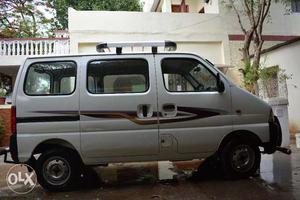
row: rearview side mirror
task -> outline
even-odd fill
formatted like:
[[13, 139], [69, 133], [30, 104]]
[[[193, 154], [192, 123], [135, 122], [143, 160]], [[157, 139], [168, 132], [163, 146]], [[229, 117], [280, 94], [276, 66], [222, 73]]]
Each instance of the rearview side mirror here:
[[217, 76], [217, 89], [219, 93], [223, 93], [225, 89], [224, 83], [222, 81], [220, 77], [220, 73], [218, 71]]

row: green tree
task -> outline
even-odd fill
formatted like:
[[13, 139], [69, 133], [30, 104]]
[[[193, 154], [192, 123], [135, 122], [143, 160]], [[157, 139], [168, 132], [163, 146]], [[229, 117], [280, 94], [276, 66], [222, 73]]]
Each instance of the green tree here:
[[65, 29], [68, 27], [68, 7], [71, 7], [77, 10], [99, 10], [120, 11], [141, 11], [141, 5], [139, 1], [140, 0], [98, 0], [94, 1], [86, 0], [48, 0], [49, 3], [56, 12], [56, 17], [60, 25], [59, 29], [60, 28]]
[[[265, 24], [269, 22], [271, 5], [275, 3], [281, 3], [286, 6], [290, 5], [291, 1], [299, 1], [297, 0], [223, 0], [223, 3], [234, 12], [237, 20], [240, 26], [241, 30], [244, 35], [244, 39], [243, 46], [241, 49], [242, 53], [242, 59], [245, 67], [241, 70], [244, 76], [244, 84], [247, 90], [257, 95], [258, 95], [258, 87], [257, 82], [260, 77], [259, 73], [260, 69], [260, 62], [262, 49], [264, 42], [262, 35]], [[251, 54], [253, 57], [251, 62], [250, 58]], [[251, 46], [252, 44], [253, 50], [251, 51]]]
[[44, 15], [50, 11], [47, 2], [44, 0], [0, 0], [0, 37], [34, 37], [43, 36], [47, 35], [50, 28], [51, 24], [53, 24], [54, 19], [49, 19]]

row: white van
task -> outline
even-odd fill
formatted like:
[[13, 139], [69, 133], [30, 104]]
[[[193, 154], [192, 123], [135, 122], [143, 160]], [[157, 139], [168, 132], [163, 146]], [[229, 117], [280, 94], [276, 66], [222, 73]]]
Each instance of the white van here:
[[[176, 49], [176, 43], [168, 41], [165, 42], [119, 43], [102, 43], [97, 46], [99, 53], [108, 48], [116, 48], [116, 53], [101, 53], [93, 55], [76, 55], [28, 58], [19, 70], [12, 99], [12, 134], [9, 149], [2, 150], [7, 162], [6, 155], [10, 151], [14, 163], [29, 163], [37, 172], [39, 183], [47, 190], [63, 190], [72, 186], [78, 180], [81, 168], [85, 165], [103, 165], [116, 162], [127, 162], [168, 160], [173, 161], [197, 159], [212, 157], [220, 163], [227, 178], [241, 178], [248, 177], [255, 173], [260, 165], [261, 153], [271, 154], [278, 150], [290, 154], [288, 149], [280, 148], [282, 134], [278, 119], [273, 114], [271, 107], [259, 98], [236, 86], [208, 61], [196, 55], [184, 53], [160, 52], [160, 48], [171, 50]], [[123, 47], [140, 47], [152, 49], [151, 53], [122, 53]]]

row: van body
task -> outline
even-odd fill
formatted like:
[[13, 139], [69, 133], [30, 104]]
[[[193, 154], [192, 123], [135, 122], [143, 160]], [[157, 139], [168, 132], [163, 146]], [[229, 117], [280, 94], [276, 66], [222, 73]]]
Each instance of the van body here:
[[[117, 162], [155, 161], [164, 160], [176, 161], [216, 157], [227, 174], [234, 177], [244, 177], [253, 174], [259, 166], [260, 152], [272, 154], [281, 143], [281, 132], [280, 125], [270, 106], [259, 98], [236, 86], [208, 61], [196, 55], [184, 53], [143, 53], [76, 55], [28, 58], [20, 68], [15, 84], [12, 103], [15, 119], [15, 125], [11, 139], [10, 150], [14, 162], [29, 163], [37, 171], [39, 183], [46, 189], [55, 190], [64, 189], [73, 183], [79, 170], [79, 165], [100, 165]], [[53, 175], [55, 170], [60, 171], [60, 176]], [[35, 159], [34, 154], [40, 154], [39, 158]]]

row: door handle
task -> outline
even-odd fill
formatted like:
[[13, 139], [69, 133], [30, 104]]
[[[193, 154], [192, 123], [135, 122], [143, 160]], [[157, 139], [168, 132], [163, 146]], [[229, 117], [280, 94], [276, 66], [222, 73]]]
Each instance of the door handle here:
[[140, 104], [139, 106], [138, 104], [137, 111], [137, 115], [139, 118], [143, 118], [152, 117], [153, 113], [153, 109], [151, 105], [149, 104]]
[[163, 107], [162, 107], [165, 112], [171, 112], [175, 111], [176, 108], [174, 104], [164, 104]]
[[147, 117], [148, 109], [147, 105], [142, 105], [142, 113], [143, 117]]
[[175, 104], [171, 103], [165, 103], [167, 104], [163, 104], [162, 107], [162, 116], [165, 117], [175, 117], [177, 114], [177, 108]]

